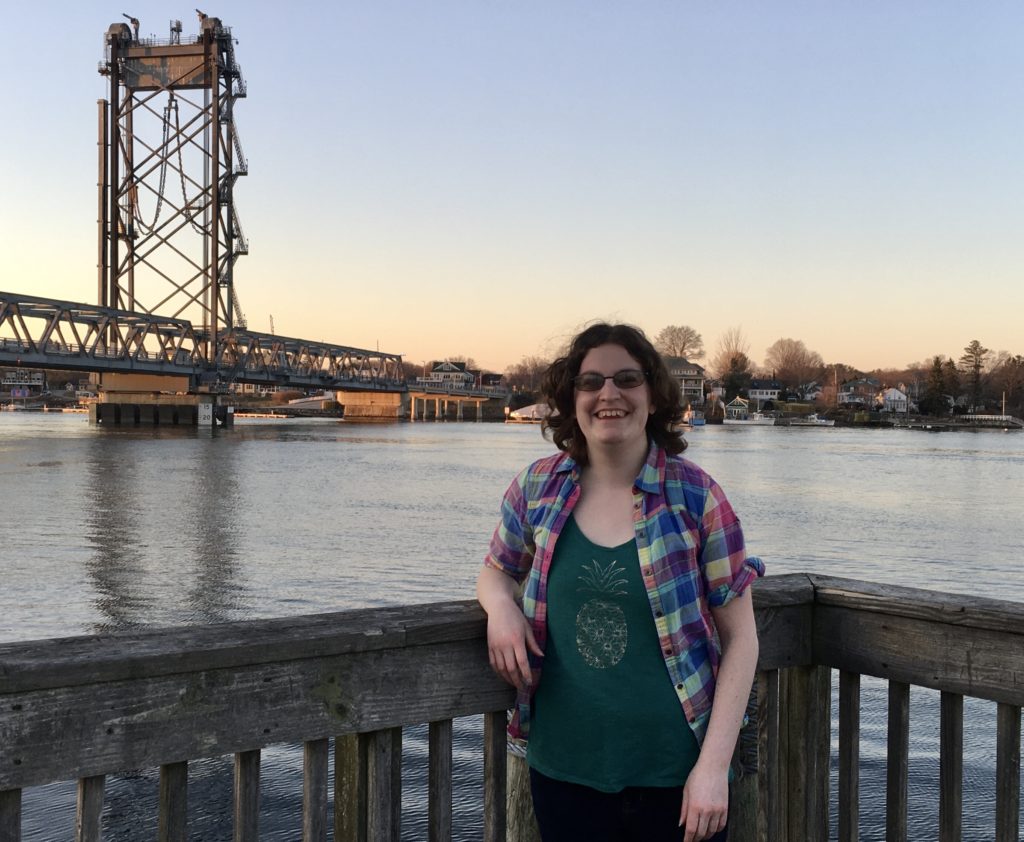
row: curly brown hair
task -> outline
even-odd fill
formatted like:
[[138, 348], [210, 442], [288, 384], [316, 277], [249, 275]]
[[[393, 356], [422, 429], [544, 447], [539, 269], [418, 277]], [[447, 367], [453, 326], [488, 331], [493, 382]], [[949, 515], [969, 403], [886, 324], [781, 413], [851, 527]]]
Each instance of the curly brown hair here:
[[655, 410], [646, 421], [647, 437], [671, 455], [681, 453], [688, 447], [678, 427], [682, 419], [681, 392], [679, 384], [669, 373], [660, 355], [641, 330], [631, 325], [599, 322], [591, 325], [573, 338], [566, 353], [551, 364], [544, 375], [541, 391], [551, 411], [542, 424], [543, 431], [559, 449], [566, 452], [582, 466], [588, 463], [587, 444], [575, 416], [575, 393], [574, 380], [587, 353], [594, 348], [608, 344], [619, 345], [639, 363], [646, 376]]

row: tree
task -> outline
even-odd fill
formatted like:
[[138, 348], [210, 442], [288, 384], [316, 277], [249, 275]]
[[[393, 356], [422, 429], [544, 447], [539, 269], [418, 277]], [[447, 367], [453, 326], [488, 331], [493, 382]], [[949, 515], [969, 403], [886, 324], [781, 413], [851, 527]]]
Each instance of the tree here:
[[820, 377], [824, 366], [821, 356], [816, 352], [809, 350], [801, 340], [785, 338], [778, 340], [767, 349], [765, 367], [774, 372], [775, 378], [784, 385], [791, 388], [803, 386]]
[[753, 375], [753, 364], [745, 354], [737, 351], [730, 359], [729, 366], [722, 379], [726, 400], [731, 399], [741, 394], [747, 394]]
[[1018, 355], [1012, 356], [1008, 353], [1004, 352], [999, 355], [998, 365], [993, 366], [991, 381], [993, 386], [997, 391], [997, 397], [1001, 402], [1005, 398], [1007, 411], [1019, 415], [1024, 408], [1024, 356]]
[[726, 330], [719, 339], [714, 356], [709, 364], [709, 370], [714, 376], [724, 380], [729, 373], [744, 360], [746, 364], [746, 371], [752, 373], [753, 365], [749, 358], [749, 343], [745, 338], [741, 327], [737, 326]]
[[660, 331], [654, 341], [655, 348], [663, 355], [691, 359], [702, 359], [705, 354], [702, 337], [695, 329], [686, 325], [668, 325]]
[[505, 381], [507, 386], [514, 391], [534, 393], [539, 391], [544, 374], [550, 365], [550, 361], [536, 356], [524, 356], [520, 362], [508, 367], [505, 372]]
[[919, 402], [919, 408], [925, 414], [934, 416], [947, 415], [949, 410], [949, 403], [946, 391], [947, 382], [942, 357], [937, 354], [933, 359], [927, 376], [924, 395]]
[[981, 406], [982, 375], [987, 361], [992, 351], [983, 347], [979, 341], [975, 339], [969, 345], [964, 348], [964, 353], [959, 360], [961, 369], [969, 376], [972, 400], [972, 411], [977, 411]]
[[945, 393], [951, 396], [955, 400], [959, 397], [961, 392], [960, 375], [955, 362], [950, 358], [943, 363], [943, 367], [945, 386]]

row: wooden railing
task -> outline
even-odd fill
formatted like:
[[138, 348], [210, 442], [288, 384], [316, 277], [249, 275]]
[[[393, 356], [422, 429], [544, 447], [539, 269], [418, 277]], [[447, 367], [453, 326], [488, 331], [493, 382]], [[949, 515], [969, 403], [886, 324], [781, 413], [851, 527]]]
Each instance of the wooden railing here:
[[[484, 616], [474, 602], [457, 602], [176, 629], [0, 645], [0, 842], [21, 839], [21, 789], [57, 781], [78, 779], [77, 840], [99, 840], [105, 776], [124, 769], [159, 768], [159, 840], [185, 840], [189, 760], [234, 754], [234, 839], [257, 840], [261, 748], [282, 743], [304, 744], [302, 839], [324, 840], [328, 825], [328, 763], [334, 739], [334, 840], [399, 840], [402, 727], [429, 722], [428, 839], [449, 840], [452, 826], [452, 718], [484, 713], [484, 838], [489, 842], [506, 839], [505, 713], [513, 694], [487, 667]], [[768, 578], [755, 585], [755, 602], [761, 646], [757, 686], [757, 774], [738, 783], [731, 839], [803, 842], [828, 839], [832, 669], [839, 669], [839, 839], [858, 839], [859, 679], [864, 674], [890, 680], [887, 840], [906, 839], [909, 687], [917, 685], [942, 691], [940, 806], [938, 820], [941, 841], [960, 839], [963, 696], [991, 699], [998, 704], [996, 842], [1018, 840], [1021, 706], [1024, 702], [1024, 605], [801, 574]], [[519, 841], [520, 817], [507, 817]]]

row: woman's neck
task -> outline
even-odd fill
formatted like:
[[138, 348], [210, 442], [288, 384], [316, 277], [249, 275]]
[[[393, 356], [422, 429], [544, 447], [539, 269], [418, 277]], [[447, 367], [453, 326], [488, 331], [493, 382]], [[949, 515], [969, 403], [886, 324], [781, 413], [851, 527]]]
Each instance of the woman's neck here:
[[632, 486], [647, 458], [648, 448], [647, 440], [642, 440], [627, 451], [620, 447], [607, 448], [595, 447], [588, 447], [588, 463], [583, 472], [583, 479], [586, 483], [597, 482], [614, 486]]

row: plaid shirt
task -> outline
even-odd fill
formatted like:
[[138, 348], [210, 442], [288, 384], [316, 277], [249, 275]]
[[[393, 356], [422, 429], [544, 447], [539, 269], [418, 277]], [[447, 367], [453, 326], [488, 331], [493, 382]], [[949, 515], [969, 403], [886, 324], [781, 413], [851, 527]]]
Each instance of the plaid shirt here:
[[[721, 652], [710, 608], [725, 605], [765, 572], [762, 560], [746, 555], [740, 523], [719, 485], [701, 469], [682, 457], [670, 456], [653, 444], [633, 489], [633, 516], [640, 566], [667, 670], [697, 742], [702, 742], [710, 716]], [[534, 462], [513, 481], [502, 500], [501, 516], [484, 563], [524, 583], [522, 609], [542, 650], [546, 644], [547, 581], [555, 544], [580, 495], [578, 464], [562, 452]], [[534, 687], [520, 694], [509, 728], [512, 738], [528, 738], [531, 696], [540, 678], [540, 660], [530, 655]]]

